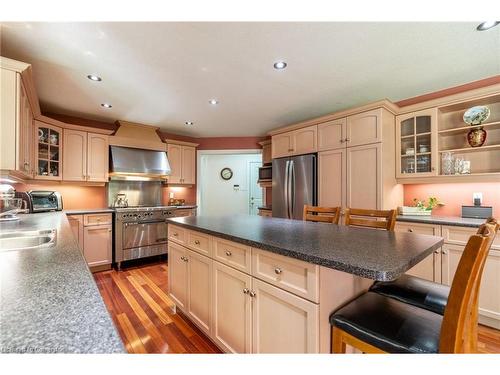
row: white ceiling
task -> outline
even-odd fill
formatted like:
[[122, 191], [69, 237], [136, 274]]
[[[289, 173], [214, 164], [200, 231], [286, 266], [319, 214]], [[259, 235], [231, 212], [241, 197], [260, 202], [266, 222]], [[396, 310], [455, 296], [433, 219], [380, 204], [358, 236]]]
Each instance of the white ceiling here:
[[[476, 32], [474, 23], [172, 23], [2, 23], [1, 55], [33, 64], [36, 86], [43, 110], [109, 121], [118, 119], [160, 126], [163, 130], [196, 136], [255, 136], [264, 134], [271, 129], [345, 108], [385, 98], [395, 101], [495, 75], [500, 74], [500, 26], [484, 32]], [[281, 58], [288, 63], [287, 69], [280, 71], [273, 69], [273, 63]], [[89, 74], [97, 74], [104, 79], [99, 84], [85, 78]], [[99, 105], [104, 102], [112, 103], [113, 109], [104, 109]], [[221, 103], [214, 107], [207, 102], [216, 97]], [[191, 128], [183, 124], [187, 120], [196, 122]]]

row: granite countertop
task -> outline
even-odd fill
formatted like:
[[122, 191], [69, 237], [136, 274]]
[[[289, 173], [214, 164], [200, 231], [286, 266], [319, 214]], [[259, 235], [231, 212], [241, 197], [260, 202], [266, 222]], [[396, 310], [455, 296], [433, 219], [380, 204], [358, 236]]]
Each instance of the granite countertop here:
[[112, 208], [98, 208], [94, 209], [79, 209], [63, 210], [64, 213], [68, 215], [90, 214], [109, 213], [113, 213], [116, 211]]
[[177, 209], [192, 209], [197, 208], [197, 205], [193, 205], [185, 204], [187, 205], [175, 206]]
[[394, 280], [425, 258], [442, 245], [444, 239], [440, 237], [403, 232], [392, 232], [294, 220], [262, 217], [255, 215], [238, 215], [234, 216], [196, 216], [167, 219], [171, 223], [247, 245], [349, 273], [363, 277], [383, 281]]
[[57, 240], [55, 246], [48, 248], [7, 251], [0, 251], [0, 280], [1, 284], [0, 307], [0, 352], [59, 353], [122, 353], [126, 352], [85, 260], [75, 240], [64, 211], [22, 215], [19, 222], [5, 222], [0, 224], [0, 232], [27, 230], [57, 229]]
[[416, 216], [408, 215], [397, 215], [397, 221], [404, 222], [409, 222], [429, 224], [442, 225], [456, 226], [469, 227], [478, 227], [485, 222], [485, 219], [467, 218], [458, 217], [452, 216], [432, 216], [414, 215]]

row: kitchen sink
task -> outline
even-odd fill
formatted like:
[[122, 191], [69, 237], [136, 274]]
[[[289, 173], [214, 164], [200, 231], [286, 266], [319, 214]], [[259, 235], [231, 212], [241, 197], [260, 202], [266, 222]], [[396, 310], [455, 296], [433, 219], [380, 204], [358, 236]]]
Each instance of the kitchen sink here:
[[53, 246], [56, 241], [56, 229], [48, 229], [50, 230], [28, 231], [23, 231], [0, 233], [0, 252], [6, 251], [45, 248]]

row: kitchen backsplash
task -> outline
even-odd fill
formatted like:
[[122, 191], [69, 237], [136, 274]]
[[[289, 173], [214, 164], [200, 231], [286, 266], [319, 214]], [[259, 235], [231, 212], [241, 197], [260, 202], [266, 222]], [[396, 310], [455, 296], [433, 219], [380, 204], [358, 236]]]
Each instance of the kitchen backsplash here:
[[446, 216], [461, 216], [461, 209], [462, 205], [473, 205], [473, 193], [482, 193], [483, 197], [482, 206], [493, 206], [493, 214], [496, 218], [500, 216], [500, 183], [451, 183], [447, 184], [426, 184], [404, 185], [404, 201], [405, 205], [411, 205], [414, 198], [421, 200], [426, 200], [430, 197], [437, 197], [444, 205], [433, 210], [433, 215]]

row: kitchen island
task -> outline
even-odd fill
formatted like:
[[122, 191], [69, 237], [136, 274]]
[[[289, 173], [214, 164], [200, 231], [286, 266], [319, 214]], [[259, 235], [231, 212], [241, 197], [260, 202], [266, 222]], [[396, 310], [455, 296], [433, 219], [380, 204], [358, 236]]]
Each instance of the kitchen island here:
[[169, 219], [169, 293], [177, 307], [225, 351], [243, 353], [295, 352], [312, 353], [328, 353], [330, 349], [330, 329], [328, 317], [332, 311], [368, 289], [374, 280], [392, 280], [397, 278], [429, 255], [443, 244], [442, 237], [391, 232], [282, 219], [244, 215], [240, 216], [216, 217], [203, 216]]

